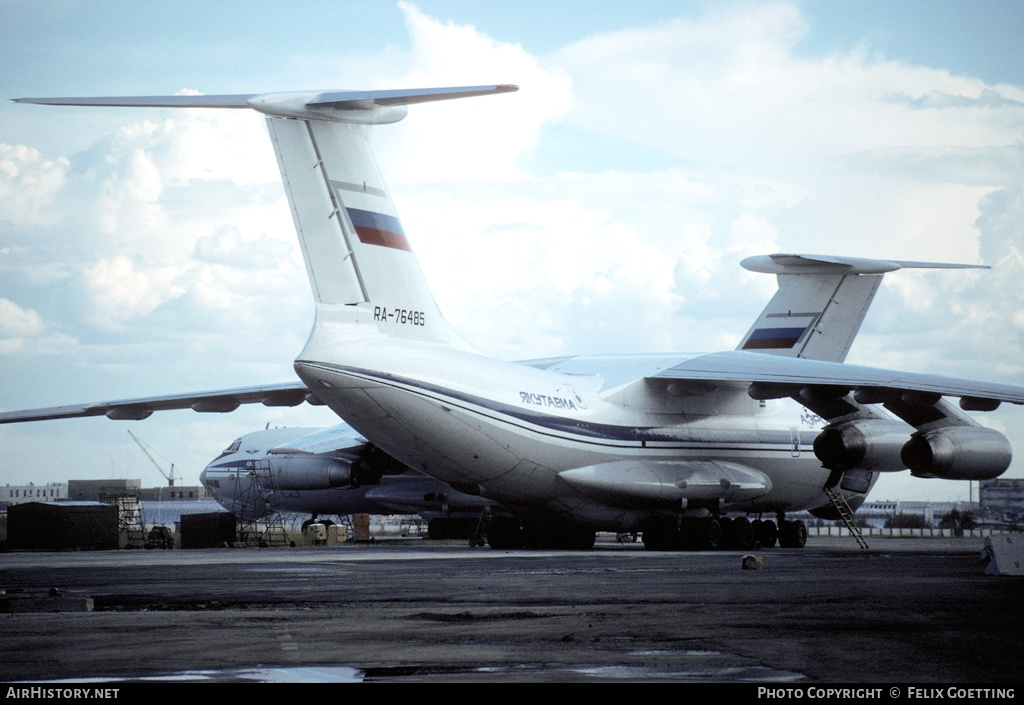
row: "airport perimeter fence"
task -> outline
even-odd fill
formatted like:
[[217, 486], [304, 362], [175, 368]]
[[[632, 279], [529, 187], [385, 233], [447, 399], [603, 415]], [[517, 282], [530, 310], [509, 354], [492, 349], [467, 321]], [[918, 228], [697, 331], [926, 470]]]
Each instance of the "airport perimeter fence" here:
[[[1013, 533], [1010, 529], [978, 529], [957, 531], [953, 529], [925, 528], [862, 528], [860, 530], [863, 537], [905, 538], [984, 538], [994, 534]], [[846, 527], [832, 526], [816, 527], [808, 526], [808, 536], [850, 536], [850, 531]]]

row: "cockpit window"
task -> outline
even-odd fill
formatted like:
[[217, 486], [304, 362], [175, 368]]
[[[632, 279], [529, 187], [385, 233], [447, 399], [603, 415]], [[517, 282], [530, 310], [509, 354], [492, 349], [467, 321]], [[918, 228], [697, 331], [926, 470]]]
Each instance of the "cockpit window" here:
[[218, 457], [218, 459], [227, 455], [237, 452], [240, 448], [242, 440], [241, 437], [237, 439], [223, 451]]

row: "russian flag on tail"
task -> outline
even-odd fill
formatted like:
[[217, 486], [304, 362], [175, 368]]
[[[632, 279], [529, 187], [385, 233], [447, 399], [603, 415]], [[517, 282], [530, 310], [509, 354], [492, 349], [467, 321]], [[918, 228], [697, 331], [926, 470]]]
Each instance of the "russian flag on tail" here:
[[346, 208], [361, 243], [393, 248], [412, 252], [399, 220], [395, 217], [375, 212], [352, 208]]

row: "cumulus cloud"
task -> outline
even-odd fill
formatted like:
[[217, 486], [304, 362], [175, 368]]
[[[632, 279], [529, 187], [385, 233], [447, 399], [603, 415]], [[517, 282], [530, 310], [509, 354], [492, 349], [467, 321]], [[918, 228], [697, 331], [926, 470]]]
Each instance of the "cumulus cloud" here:
[[[678, 19], [663, 24], [592, 36], [563, 48], [553, 60], [574, 79], [574, 109], [567, 119], [590, 130], [627, 137], [641, 145], [664, 150], [693, 163], [784, 174], [826, 157], [886, 147], [1005, 145], [1013, 141], [1024, 91], [1010, 86], [992, 87], [974, 78], [953, 76], [943, 69], [909, 65], [857, 50], [819, 58], [802, 57], [794, 48], [809, 29], [798, 8], [793, 4], [767, 3], [754, 6], [733, 5], [695, 19]], [[937, 93], [957, 98], [956, 108], [950, 111], [948, 101], [933, 105], [923, 98]]]
[[0, 144], [0, 203], [4, 204], [0, 212], [0, 220], [7, 221], [15, 226], [52, 224], [56, 217], [53, 212], [54, 198], [64, 183], [69, 163], [63, 158], [52, 160], [44, 159], [38, 150], [29, 146]]
[[272, 151], [260, 118], [250, 113], [226, 116], [213, 111], [126, 111], [126, 124], [98, 138], [86, 151], [46, 161], [33, 147], [0, 147], [0, 192], [4, 197], [0, 217], [0, 244], [7, 244], [2, 265], [12, 287], [35, 287], [41, 285], [68, 287], [66, 308], [55, 315], [68, 317], [66, 324], [84, 333], [81, 315], [102, 334], [141, 324], [158, 308], [188, 293], [190, 286], [203, 286], [207, 303], [231, 297], [234, 284], [229, 276], [211, 277], [205, 283], [191, 272], [214, 263], [262, 272], [256, 279], [264, 282], [279, 279], [270, 272], [283, 268], [295, 272], [294, 235]]
[[236, 226], [226, 224], [215, 234], [203, 236], [197, 241], [193, 255], [195, 259], [213, 264], [219, 264], [245, 270], [272, 269], [288, 258], [295, 249], [279, 239], [270, 237], [265, 233], [261, 233], [255, 240], [246, 240]]
[[37, 312], [33, 310], [27, 310], [8, 300], [0, 298], [0, 336], [6, 337], [39, 335], [45, 329], [45, 325]]
[[25, 308], [5, 298], [0, 298], [0, 355], [5, 356], [5, 370], [13, 376], [7, 380], [11, 385], [16, 374], [14, 361], [27, 354], [35, 358], [64, 356], [75, 347], [76, 341], [71, 337], [48, 326], [42, 315], [34, 309]]
[[[668, 152], [691, 167], [694, 181], [706, 181], [724, 172], [784, 185], [777, 196], [743, 210], [737, 200], [703, 203], [702, 215], [709, 226], [708, 269], [725, 276], [734, 263], [714, 264], [709, 251], [728, 244], [727, 224], [755, 216], [776, 232], [780, 248], [874, 256], [980, 262], [979, 202], [1016, 170], [992, 165], [1017, 163], [1022, 91], [1009, 86], [987, 86], [977, 79], [954, 76], [941, 69], [907, 65], [872, 55], [862, 49], [820, 58], [802, 57], [793, 49], [809, 28], [795, 5], [730, 6], [700, 17], [592, 36], [563, 48], [551, 60], [573, 78], [574, 104], [564, 120], [580, 131], [632, 142], [641, 150]], [[933, 288], [926, 297], [914, 297], [914, 307], [942, 295]], [[958, 100], [935, 100], [941, 94]]]
[[132, 319], [150, 312], [160, 303], [160, 297], [151, 275], [137, 270], [129, 258], [119, 255], [111, 259], [101, 259], [84, 271], [82, 278], [86, 295], [92, 304], [91, 318], [98, 327], [108, 330], [120, 330]]
[[535, 144], [542, 126], [565, 113], [570, 103], [571, 82], [565, 73], [546, 65], [517, 44], [497, 41], [471, 26], [429, 17], [410, 2], [400, 2], [411, 44], [409, 50], [380, 63], [389, 68], [375, 71], [380, 87], [520, 84], [520, 92], [461, 101], [444, 102], [412, 108], [415, 113], [398, 131], [383, 130], [374, 138], [382, 160], [391, 165], [387, 177], [397, 182], [471, 181], [477, 179], [521, 179], [527, 175], [517, 163], [523, 152]]

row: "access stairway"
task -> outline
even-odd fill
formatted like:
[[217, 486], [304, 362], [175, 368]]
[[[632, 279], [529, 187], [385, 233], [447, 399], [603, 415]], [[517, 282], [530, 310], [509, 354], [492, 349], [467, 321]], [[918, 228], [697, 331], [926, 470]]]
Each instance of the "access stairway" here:
[[238, 540], [245, 545], [265, 547], [289, 545], [281, 510], [279, 494], [276, 490], [271, 466], [268, 460], [259, 460], [252, 463], [247, 472], [239, 471], [236, 477], [236, 485], [233, 496], [238, 498], [236, 508]]
[[830, 487], [826, 486], [824, 490], [843, 522], [862, 549], [867, 549], [868, 546], [859, 528], [853, 521], [853, 512], [845, 500], [840, 494]]

